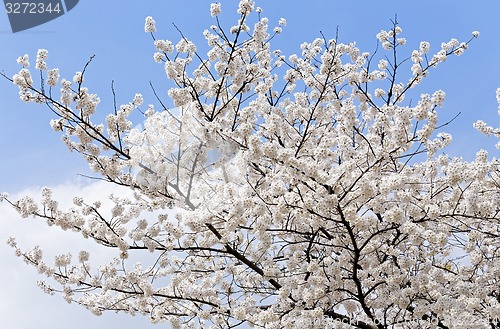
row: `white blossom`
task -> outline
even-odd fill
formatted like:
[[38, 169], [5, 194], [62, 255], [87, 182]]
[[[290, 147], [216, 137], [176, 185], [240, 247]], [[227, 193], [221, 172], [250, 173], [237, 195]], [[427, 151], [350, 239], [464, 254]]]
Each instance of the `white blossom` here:
[[136, 93], [134, 97], [133, 102], [134, 106], [138, 106], [142, 105], [143, 102], [143, 98], [142, 94]]
[[429, 42], [423, 41], [420, 44], [419, 50], [422, 54], [426, 54], [430, 49], [430, 45]]
[[29, 61], [29, 56], [26, 54], [17, 58], [17, 63], [21, 65], [25, 68], [28, 68], [30, 64]]
[[48, 77], [47, 78], [47, 83], [48, 85], [53, 87], [56, 86], [60, 76], [59, 71], [59, 69], [55, 68], [56, 69], [52, 69], [47, 72]]
[[81, 72], [76, 72], [72, 79], [75, 84], [78, 84], [83, 83], [83, 73]]

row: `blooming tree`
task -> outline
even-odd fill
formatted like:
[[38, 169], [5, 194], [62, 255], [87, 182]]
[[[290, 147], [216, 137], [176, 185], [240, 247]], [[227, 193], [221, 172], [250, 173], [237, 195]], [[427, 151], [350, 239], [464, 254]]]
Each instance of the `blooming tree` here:
[[[181, 32], [178, 44], [157, 38], [154, 19], [147, 17], [144, 30], [152, 35], [156, 49], [154, 60], [163, 65], [172, 87], [168, 93], [176, 110], [168, 108], [159, 96], [156, 105], [144, 106], [140, 93], [107, 116], [105, 125], [91, 120], [100, 100], [84, 84], [85, 69], [70, 80], [60, 79], [58, 69], [47, 69], [47, 50], [38, 50], [35, 68], [43, 77], [40, 84], [34, 83], [27, 54], [17, 60], [23, 69], [11, 79], [19, 88], [22, 101], [44, 104], [56, 115], [51, 128], [63, 133], [63, 140], [70, 150], [80, 153], [100, 179], [132, 189], [130, 198], [112, 198], [113, 209], [109, 212], [77, 195], [72, 209], [60, 209], [49, 188], [43, 190], [40, 203], [28, 197], [13, 201], [5, 194], [0, 198], [15, 207], [22, 217], [38, 217], [65, 230], [75, 231], [105, 248], [116, 249], [116, 257], [94, 269], [85, 250], [73, 261], [70, 254], [57, 255], [54, 265], [46, 261], [40, 248], [22, 250], [12, 237], [8, 242], [20, 257], [52, 280], [40, 286], [49, 293], [61, 292], [67, 301], [81, 304], [96, 314], [109, 310], [148, 315], [152, 322], [170, 322], [173, 328], [228, 328], [246, 324], [259, 328], [500, 328], [500, 188], [499, 162], [480, 149], [472, 163], [448, 156], [441, 151], [453, 140], [438, 122], [438, 110], [443, 104], [445, 92], [422, 93], [414, 105], [407, 99], [430, 71], [451, 56], [462, 55], [477, 32], [466, 43], [452, 39], [431, 56], [429, 43], [421, 41], [419, 49], [407, 52], [399, 23], [376, 35], [382, 48], [373, 54], [362, 52], [354, 45], [323, 37], [301, 45], [302, 53], [286, 56], [271, 47], [270, 40], [281, 32], [287, 21], [280, 19], [273, 31], [252, 0], [240, 0], [238, 24], [226, 30], [218, 20], [221, 4], [212, 4], [210, 10], [216, 24], [203, 33], [210, 49], [205, 56]], [[500, 137], [500, 131], [478, 121], [474, 126], [484, 134]], [[130, 114], [143, 113], [144, 126], [134, 129]], [[144, 252], [143, 264], [129, 264], [131, 253]], [[53, 96], [60, 87], [60, 97]]]

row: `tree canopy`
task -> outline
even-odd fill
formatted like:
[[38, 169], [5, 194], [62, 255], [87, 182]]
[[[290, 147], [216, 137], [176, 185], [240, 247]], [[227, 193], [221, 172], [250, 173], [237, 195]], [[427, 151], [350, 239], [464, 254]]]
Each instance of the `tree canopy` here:
[[[68, 302], [79, 303], [98, 315], [108, 310], [148, 315], [152, 322], [169, 321], [173, 328], [228, 328], [251, 325], [257, 328], [500, 328], [500, 190], [499, 161], [480, 149], [472, 162], [447, 155], [443, 149], [451, 143], [452, 135], [444, 131], [449, 122], [440, 122], [437, 115], [445, 99], [444, 91], [418, 92], [420, 82], [451, 56], [460, 56], [480, 33], [475, 30], [469, 40], [444, 42], [434, 55], [428, 42], [422, 41], [418, 49], [408, 50], [398, 21], [376, 35], [380, 47], [371, 53], [362, 51], [354, 44], [323, 36], [301, 44], [302, 53], [287, 55], [271, 47], [271, 40], [282, 33], [287, 21], [281, 18], [274, 28], [252, 0], [241, 0], [238, 5], [239, 21], [227, 28], [217, 18], [222, 15], [220, 2], [209, 7], [215, 23], [203, 33], [210, 50], [204, 55], [180, 30], [178, 43], [158, 38], [154, 18], [146, 17], [144, 30], [151, 35], [155, 47], [154, 60], [163, 65], [172, 88], [167, 92], [173, 107], [159, 93], [147, 106], [139, 93], [128, 103], [116, 106], [103, 123], [93, 121], [100, 99], [85, 86], [85, 72], [92, 59], [71, 80], [61, 79], [57, 68], [48, 69], [46, 49], [37, 52], [34, 69], [41, 78], [39, 82], [33, 77], [28, 54], [17, 59], [22, 69], [10, 79], [19, 87], [21, 100], [45, 105], [55, 115], [50, 126], [63, 135], [63, 143], [83, 157], [99, 179], [131, 189], [130, 197], [111, 197], [114, 206], [109, 212], [77, 195], [70, 209], [62, 209], [46, 187], [39, 202], [28, 197], [13, 201], [4, 193], [0, 199], [13, 205], [22, 217], [38, 217], [65, 230], [74, 230], [102, 247], [116, 250], [116, 257], [99, 266], [92, 266], [90, 252], [81, 251], [76, 260], [64, 252], [51, 264], [42, 255], [41, 246], [24, 251], [12, 237], [8, 242], [20, 257], [51, 279], [40, 284], [47, 293], [60, 292]], [[500, 131], [479, 120], [474, 125], [482, 133], [500, 138]], [[135, 127], [131, 114], [143, 114], [143, 125]], [[143, 255], [141, 263], [130, 263], [130, 253]]]

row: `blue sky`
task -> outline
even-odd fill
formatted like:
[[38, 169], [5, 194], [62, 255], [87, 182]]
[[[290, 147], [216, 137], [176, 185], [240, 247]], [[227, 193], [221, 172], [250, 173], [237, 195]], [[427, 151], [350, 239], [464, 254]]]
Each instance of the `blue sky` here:
[[[273, 44], [285, 54], [298, 53], [300, 43], [319, 37], [321, 30], [327, 38], [333, 38], [338, 25], [341, 43], [356, 41], [362, 51], [373, 51], [376, 46], [376, 34], [382, 29], [388, 30], [396, 14], [407, 43], [406, 49], [409, 53], [423, 40], [431, 42], [431, 52], [438, 50], [441, 43], [455, 37], [462, 41], [468, 40], [475, 29], [481, 32], [480, 38], [473, 41], [468, 51], [461, 57], [454, 57], [431, 72], [430, 77], [419, 86], [418, 92], [431, 93], [437, 89], [443, 89], [447, 96], [441, 116], [443, 122], [459, 113], [463, 113], [445, 130], [453, 134], [454, 141], [448, 150], [452, 155], [471, 159], [479, 148], [487, 148], [492, 156], [498, 156], [498, 151], [494, 149], [495, 140], [483, 137], [472, 128], [472, 122], [481, 118], [497, 128], [498, 122], [495, 88], [500, 87], [500, 22], [498, 18], [500, 3], [496, 1], [388, 1], [266, 0], [257, 2], [273, 26], [281, 16], [287, 19], [287, 26]], [[29, 30], [12, 34], [4, 9], [0, 10], [0, 70], [11, 76], [19, 71], [16, 58], [26, 53], [34, 60], [38, 48], [49, 50], [48, 66], [60, 68], [62, 77], [71, 78], [75, 71], [80, 71], [91, 55], [97, 55], [87, 71], [86, 80], [91, 91], [102, 98], [97, 117], [102, 116], [112, 110], [111, 80], [114, 80], [118, 103], [128, 103], [137, 91], [145, 95], [145, 103], [155, 103], [149, 88], [150, 80], [163, 96], [170, 86], [164, 75], [163, 66], [152, 61], [154, 49], [150, 36], [144, 32], [144, 18], [150, 15], [155, 18], [158, 30], [157, 37], [177, 41], [180, 37], [171, 23], [175, 23], [187, 37], [203, 48], [203, 30], [214, 23], [209, 12], [210, 1], [202, 0], [137, 1], [123, 0], [82, 0], [71, 12], [55, 20]], [[0, 78], [0, 191], [17, 192], [47, 185], [62, 185], [76, 181], [78, 173], [87, 173], [86, 163], [76, 154], [71, 154], [60, 141], [60, 136], [52, 131], [49, 125], [51, 115], [44, 107], [21, 103], [17, 88], [9, 82]], [[98, 318], [75, 305], [68, 305], [62, 298], [45, 296], [36, 286], [37, 274], [14, 257], [8, 247], [0, 243], [2, 298], [11, 300], [8, 307], [0, 307], [0, 323], [12, 328], [28, 328], [36, 324], [38, 328], [59, 328], [63, 319], [74, 321], [71, 328], [103, 327], [107, 325], [118, 325], [122, 328], [149, 328], [144, 319], [111, 314]], [[3, 211], [0, 215], [0, 241], [20, 229], [12, 223], [16, 217]], [[222, 21], [231, 26], [235, 21], [235, 8], [237, 1], [222, 1]], [[41, 315], [31, 321], [29, 314]]]

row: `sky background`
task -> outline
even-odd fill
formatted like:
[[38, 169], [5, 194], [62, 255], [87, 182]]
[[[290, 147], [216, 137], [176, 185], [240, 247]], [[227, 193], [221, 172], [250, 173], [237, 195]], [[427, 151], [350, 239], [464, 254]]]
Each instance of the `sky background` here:
[[[300, 43], [320, 37], [320, 31], [328, 38], [334, 38], [338, 26], [340, 43], [356, 42], [361, 51], [374, 51], [377, 42], [375, 36], [381, 29], [389, 30], [395, 14], [407, 41], [406, 50], [409, 54], [423, 40], [431, 42], [431, 54], [439, 50], [440, 44], [454, 37], [462, 41], [468, 40], [475, 29], [481, 32], [479, 39], [473, 40], [468, 51], [461, 57], [453, 57], [430, 73], [430, 77], [418, 87], [419, 92], [430, 93], [443, 88], [447, 96], [440, 117], [444, 121], [462, 113], [446, 130], [453, 134], [454, 142], [447, 149], [449, 154], [471, 160], [479, 148], [489, 149], [491, 156], [498, 156], [494, 139], [484, 137], [471, 126], [479, 118], [498, 128], [497, 105], [494, 92], [500, 85], [500, 19], [500, 1], [373, 1], [267, 0], [257, 2], [273, 27], [281, 16], [288, 20], [282, 34], [273, 41], [273, 49], [280, 49], [287, 55], [300, 52]], [[82, 0], [73, 10], [55, 20], [29, 30], [12, 34], [5, 9], [0, 8], [0, 70], [11, 76], [20, 71], [15, 59], [27, 53], [33, 64], [38, 48], [49, 50], [48, 68], [59, 67], [62, 76], [71, 79], [76, 71], [80, 71], [91, 56], [96, 55], [85, 76], [90, 91], [99, 94], [101, 101], [96, 117], [104, 118], [112, 109], [111, 81], [114, 81], [118, 104], [129, 103], [136, 92], [144, 93], [145, 103], [156, 103], [149, 88], [150, 80], [163, 97], [170, 86], [164, 74], [163, 66], [153, 61], [154, 47], [150, 36], [144, 32], [144, 17], [152, 15], [157, 23], [157, 37], [177, 42], [180, 36], [172, 24], [176, 24], [186, 37], [197, 44], [199, 51], [205, 49], [202, 31], [214, 23], [209, 10], [211, 1], [199, 0], [140, 1], [120, 0]], [[23, 103], [18, 96], [18, 88], [0, 77], [0, 192], [7, 191], [14, 196], [37, 193], [41, 186], [53, 186], [58, 195], [69, 202], [73, 195], [87, 195], [96, 199], [103, 199], [111, 192], [110, 188], [81, 178], [78, 174], [88, 173], [85, 162], [76, 154], [71, 154], [60, 141], [60, 135], [53, 132], [48, 123], [52, 117], [46, 107]], [[70, 324], [73, 329], [114, 327], [127, 328], [165, 328], [169, 326], [149, 324], [145, 318], [111, 313], [97, 318], [76, 304], [68, 305], [61, 297], [45, 295], [35, 284], [40, 278], [33, 268], [26, 266], [2, 241], [14, 234], [22, 246], [26, 248], [39, 244], [50, 251], [69, 248], [83, 249], [88, 245], [76, 235], [62, 234], [32, 219], [22, 220], [4, 204], [0, 204], [0, 327], [52, 329]], [[236, 23], [236, 1], [222, 1], [222, 22], [228, 27]]]

